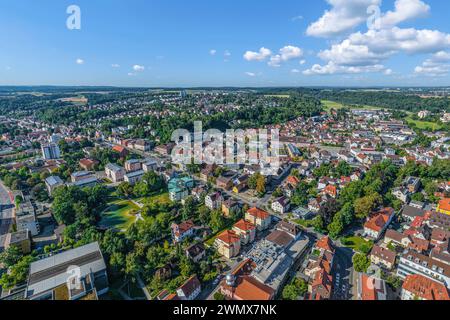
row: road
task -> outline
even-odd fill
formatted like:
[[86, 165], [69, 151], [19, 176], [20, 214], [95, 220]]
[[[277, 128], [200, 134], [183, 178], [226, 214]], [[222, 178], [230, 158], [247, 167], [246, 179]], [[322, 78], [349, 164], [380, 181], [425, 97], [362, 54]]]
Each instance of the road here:
[[[0, 239], [5, 239], [1, 236], [8, 233], [13, 222], [13, 209], [14, 205], [9, 192], [5, 186], [0, 182]], [[2, 247], [4, 243], [0, 243], [0, 247]]]
[[352, 298], [353, 278], [354, 275], [352, 261], [353, 252], [350, 248], [342, 247], [336, 245], [336, 250], [334, 258], [333, 277], [333, 294], [332, 296], [333, 300], [349, 300]]

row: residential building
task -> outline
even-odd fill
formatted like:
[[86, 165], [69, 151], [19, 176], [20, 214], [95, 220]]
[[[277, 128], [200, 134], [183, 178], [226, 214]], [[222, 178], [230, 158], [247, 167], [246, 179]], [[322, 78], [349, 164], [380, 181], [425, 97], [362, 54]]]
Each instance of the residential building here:
[[376, 265], [380, 266], [388, 270], [392, 270], [394, 268], [395, 264], [396, 257], [396, 253], [390, 250], [377, 245], [374, 245], [370, 255], [371, 262]]
[[184, 300], [191, 301], [195, 299], [200, 294], [201, 290], [201, 284], [197, 276], [193, 275], [184, 283], [177, 289], [177, 295], [180, 300]]
[[400, 278], [405, 279], [409, 275], [419, 274], [431, 279], [444, 283], [449, 289], [450, 285], [450, 266], [423, 254], [416, 252], [413, 250], [408, 250], [400, 257], [399, 266], [398, 264], [397, 274]]
[[385, 208], [381, 210], [372, 214], [372, 217], [368, 219], [368, 220], [364, 225], [364, 236], [377, 240], [380, 238], [391, 222], [395, 215], [394, 208]]
[[284, 214], [289, 211], [290, 207], [290, 201], [287, 197], [283, 196], [274, 201], [271, 206], [273, 211], [282, 214]]
[[261, 209], [254, 207], [250, 209], [245, 213], [245, 220], [255, 225], [256, 226], [258, 231], [260, 231], [268, 229], [271, 224], [271, 215], [267, 212]]
[[42, 144], [41, 149], [44, 160], [60, 159], [61, 157], [60, 149], [58, 145], [55, 143], [50, 143], [48, 144]]
[[73, 172], [71, 175], [71, 179], [72, 183], [74, 183], [91, 178], [93, 176], [91, 172], [87, 171], [76, 171], [78, 172]]
[[140, 160], [134, 159], [130, 159], [125, 162], [125, 169], [127, 173], [138, 171], [141, 171], [142, 169], [142, 163]]
[[195, 224], [190, 220], [178, 224], [174, 223], [171, 225], [172, 233], [172, 239], [174, 243], [178, 243], [183, 241], [185, 238], [190, 237], [194, 235], [195, 228]]
[[13, 246], [19, 248], [23, 254], [27, 254], [31, 253], [32, 242], [31, 237], [31, 232], [28, 230], [21, 230], [23, 231], [19, 231], [7, 234], [6, 237], [4, 245], [5, 249], [9, 249], [8, 248]]
[[236, 223], [234, 225], [232, 229], [240, 238], [241, 240], [241, 244], [246, 245], [250, 243], [254, 242], [256, 234], [256, 226], [242, 219]]
[[50, 176], [45, 179], [45, 184], [47, 188], [47, 190], [50, 196], [52, 195], [55, 189], [59, 187], [64, 185], [64, 183], [60, 177], [58, 176]]
[[219, 254], [229, 259], [238, 255], [240, 251], [241, 245], [241, 237], [235, 231], [231, 230], [226, 230], [217, 236], [214, 244]]
[[130, 172], [125, 174], [124, 177], [124, 181], [129, 183], [129, 184], [133, 186], [134, 185], [143, 179], [145, 172], [142, 170], [137, 170], [139, 171]]
[[238, 202], [230, 198], [222, 203], [222, 212], [225, 217], [229, 217], [232, 215], [236, 214], [241, 210]]
[[158, 164], [156, 160], [152, 159], [146, 159], [142, 164], [142, 165], [144, 172], [155, 171], [158, 169]]
[[223, 198], [220, 192], [209, 193], [205, 198], [205, 206], [209, 208], [210, 210], [214, 210], [221, 209]]
[[126, 173], [123, 167], [120, 166], [115, 164], [110, 163], [105, 166], [105, 173], [108, 179], [109, 179], [114, 183], [116, 183], [124, 181], [124, 178]]
[[401, 299], [404, 300], [450, 300], [450, 299], [447, 287], [443, 283], [435, 281], [427, 277], [417, 274], [413, 275], [408, 275], [405, 279], [402, 286], [401, 295]]
[[449, 215], [450, 217], [450, 198], [445, 198], [441, 200], [440, 200], [437, 208], [437, 212], [441, 213], [442, 214]]
[[84, 170], [89, 171], [93, 171], [95, 168], [99, 163], [99, 161], [91, 159], [86, 158], [79, 160], [79, 166]]
[[188, 248], [185, 249], [186, 256], [191, 259], [194, 263], [198, 263], [201, 260], [206, 256], [206, 251], [204, 246], [203, 243], [198, 243], [190, 245]]

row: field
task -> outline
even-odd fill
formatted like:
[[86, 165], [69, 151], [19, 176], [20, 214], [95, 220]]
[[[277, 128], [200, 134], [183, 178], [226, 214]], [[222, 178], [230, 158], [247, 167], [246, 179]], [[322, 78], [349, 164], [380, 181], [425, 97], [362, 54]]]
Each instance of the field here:
[[326, 111], [328, 112], [332, 109], [338, 110], [341, 109], [345, 108], [354, 109], [361, 109], [374, 110], [378, 110], [382, 109], [382, 108], [370, 106], [357, 106], [359, 107], [351, 106], [347, 106], [337, 102], [325, 100], [322, 100], [321, 102], [324, 106]]
[[418, 129], [427, 130], [427, 129], [431, 129], [431, 131], [437, 131], [442, 129], [442, 126], [437, 123], [424, 121], [417, 120], [413, 120], [411, 117], [407, 117], [406, 120], [408, 123], [409, 124], [415, 124]]
[[108, 208], [102, 212], [102, 219], [99, 226], [107, 228], [112, 228], [123, 231], [127, 229], [130, 225], [136, 221], [136, 216], [132, 213], [139, 210], [138, 206], [137, 206], [128, 200], [117, 200], [110, 203]]
[[139, 198], [135, 200], [136, 202], [144, 204], [148, 202], [149, 203], [168, 204], [172, 203], [169, 197], [169, 193], [165, 192], [167, 193], [164, 193], [148, 197]]

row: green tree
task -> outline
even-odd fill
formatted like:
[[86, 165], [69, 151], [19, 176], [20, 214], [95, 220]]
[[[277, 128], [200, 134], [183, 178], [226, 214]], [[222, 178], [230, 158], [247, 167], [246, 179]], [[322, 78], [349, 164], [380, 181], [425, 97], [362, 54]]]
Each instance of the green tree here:
[[364, 254], [358, 253], [354, 255], [352, 259], [353, 265], [356, 272], [367, 272], [367, 271], [371, 264], [369, 258]]

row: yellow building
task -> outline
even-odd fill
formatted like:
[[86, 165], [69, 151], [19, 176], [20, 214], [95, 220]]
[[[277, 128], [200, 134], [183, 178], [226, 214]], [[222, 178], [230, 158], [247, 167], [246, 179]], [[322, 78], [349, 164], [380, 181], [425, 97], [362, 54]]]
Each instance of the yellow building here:
[[437, 209], [438, 212], [443, 214], [450, 215], [450, 198], [443, 198], [439, 203]]

